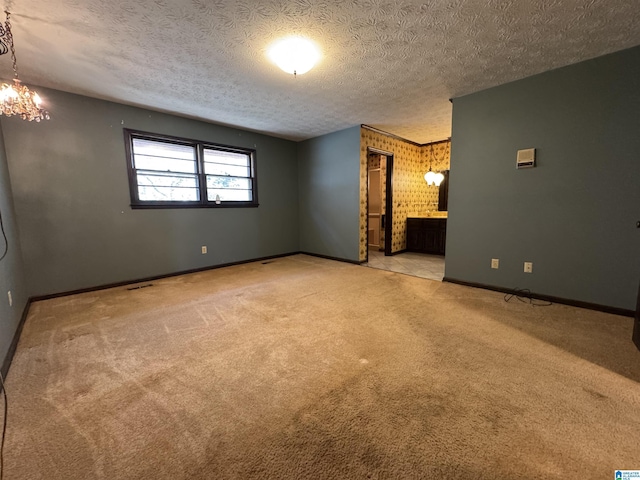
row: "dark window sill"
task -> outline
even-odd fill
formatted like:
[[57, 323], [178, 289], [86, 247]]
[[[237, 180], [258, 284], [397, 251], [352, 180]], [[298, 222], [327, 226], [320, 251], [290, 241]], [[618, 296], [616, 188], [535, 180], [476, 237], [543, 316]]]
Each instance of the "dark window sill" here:
[[161, 204], [154, 203], [136, 204], [130, 204], [131, 209], [174, 209], [197, 208], [207, 208], [211, 209], [226, 208], [254, 208], [259, 206], [259, 203], [241, 202], [215, 204], [189, 203], [182, 203], [178, 204], [174, 203], [168, 204], [165, 203]]

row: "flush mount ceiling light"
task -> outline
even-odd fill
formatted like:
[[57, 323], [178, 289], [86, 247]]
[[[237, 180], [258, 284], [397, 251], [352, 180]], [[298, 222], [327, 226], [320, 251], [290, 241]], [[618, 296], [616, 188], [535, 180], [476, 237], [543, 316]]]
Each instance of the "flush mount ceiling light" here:
[[268, 57], [282, 70], [295, 76], [306, 73], [316, 64], [320, 57], [320, 52], [313, 42], [303, 37], [297, 36], [293, 36], [277, 40], [268, 50]]
[[49, 113], [40, 107], [41, 99], [37, 93], [29, 90], [26, 85], [22, 85], [17, 72], [17, 63], [10, 22], [10, 13], [6, 11], [6, 21], [4, 26], [0, 25], [0, 55], [6, 54], [10, 49], [13, 66], [13, 70], [14, 74], [13, 85], [4, 82], [0, 87], [0, 113], [7, 116], [18, 115], [24, 120], [40, 122], [43, 119], [49, 119]]

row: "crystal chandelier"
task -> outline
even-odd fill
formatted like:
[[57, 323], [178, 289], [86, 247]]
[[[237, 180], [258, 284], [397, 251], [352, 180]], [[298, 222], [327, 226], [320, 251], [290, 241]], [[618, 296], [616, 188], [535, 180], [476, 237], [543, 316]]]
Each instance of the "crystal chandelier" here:
[[13, 66], [14, 73], [13, 84], [3, 83], [0, 87], [0, 113], [7, 116], [18, 115], [24, 120], [40, 122], [43, 119], [50, 119], [49, 112], [40, 107], [41, 99], [37, 93], [32, 91], [25, 85], [23, 85], [18, 77], [17, 68], [17, 64], [10, 22], [10, 13], [6, 10], [6, 21], [4, 26], [0, 25], [0, 55], [6, 54], [10, 49]]

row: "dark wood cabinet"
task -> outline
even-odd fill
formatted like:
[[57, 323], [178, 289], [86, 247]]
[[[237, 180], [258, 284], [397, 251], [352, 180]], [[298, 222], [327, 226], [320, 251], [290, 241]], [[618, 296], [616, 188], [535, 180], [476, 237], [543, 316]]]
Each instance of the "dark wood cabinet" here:
[[446, 227], [447, 219], [441, 218], [407, 218], [407, 251], [443, 255], [445, 254], [446, 234]]
[[449, 170], [444, 170], [446, 171], [440, 172], [444, 175], [444, 179], [439, 187], [439, 192], [438, 211], [448, 211], [448, 204], [449, 174]]

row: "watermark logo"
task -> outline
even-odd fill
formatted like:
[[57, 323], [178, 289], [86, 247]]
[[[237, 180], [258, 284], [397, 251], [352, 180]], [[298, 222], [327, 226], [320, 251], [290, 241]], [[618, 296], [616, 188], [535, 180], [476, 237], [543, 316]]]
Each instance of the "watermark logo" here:
[[615, 480], [640, 480], [640, 470], [616, 470], [615, 473]]

